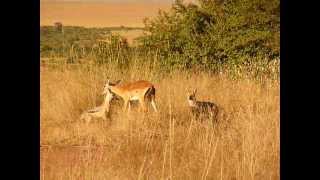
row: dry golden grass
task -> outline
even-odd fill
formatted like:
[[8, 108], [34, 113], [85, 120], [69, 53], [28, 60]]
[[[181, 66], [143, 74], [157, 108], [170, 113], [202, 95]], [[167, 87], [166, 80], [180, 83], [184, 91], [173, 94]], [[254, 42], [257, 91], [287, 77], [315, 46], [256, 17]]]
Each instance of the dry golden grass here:
[[[230, 80], [225, 75], [213, 76], [206, 73], [189, 74], [185, 72], [176, 72], [169, 75], [161, 75], [150, 69], [133, 67], [127, 73], [105, 67], [97, 67], [84, 66], [77, 68], [41, 69], [41, 95], [40, 99], [41, 133], [41, 179], [183, 179], [279, 179], [279, 136], [280, 131], [279, 112], [279, 82], [266, 80], [263, 84], [248, 79], [238, 80]], [[121, 108], [117, 105], [113, 107], [111, 120], [107, 122], [96, 121], [86, 125], [78, 119], [81, 112], [102, 102], [102, 98], [100, 94], [107, 76], [114, 80], [121, 79], [128, 81], [143, 79], [153, 82], [156, 88], [156, 99], [160, 114], [149, 113], [144, 115], [133, 112], [128, 115], [121, 114]], [[198, 87], [198, 100], [211, 100], [224, 109], [219, 124], [215, 126], [205, 122], [201, 123], [193, 119], [188, 110], [186, 95], [186, 89]]]

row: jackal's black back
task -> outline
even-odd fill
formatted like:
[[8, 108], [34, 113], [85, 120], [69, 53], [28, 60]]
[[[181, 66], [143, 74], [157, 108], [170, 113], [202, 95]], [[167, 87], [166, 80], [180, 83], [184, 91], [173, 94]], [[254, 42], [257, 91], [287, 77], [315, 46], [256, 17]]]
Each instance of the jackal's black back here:
[[211, 102], [199, 101], [197, 103], [196, 101], [196, 106], [191, 108], [192, 112], [197, 118], [201, 116], [206, 117], [211, 117], [213, 121], [215, 121], [217, 120], [217, 116], [219, 112], [218, 107], [217, 105]]
[[207, 112], [214, 108], [216, 105], [214, 103], [210, 102], [197, 102], [197, 105], [200, 111]]

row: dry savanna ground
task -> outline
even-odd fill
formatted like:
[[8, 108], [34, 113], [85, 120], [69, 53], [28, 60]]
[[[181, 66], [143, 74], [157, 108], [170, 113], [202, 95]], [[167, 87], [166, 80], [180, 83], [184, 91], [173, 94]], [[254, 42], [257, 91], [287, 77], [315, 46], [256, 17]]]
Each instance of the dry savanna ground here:
[[[40, 96], [41, 132], [41, 179], [48, 179], [183, 179], [235, 179], [239, 180], [258, 179], [279, 179], [279, 136], [280, 131], [279, 104], [279, 82], [266, 80], [262, 83], [250, 79], [232, 80], [224, 75], [211, 75], [207, 73], [200, 73], [176, 72], [169, 74], [161, 74], [144, 66], [132, 66], [129, 71], [123, 72], [115, 68], [87, 66], [83, 65], [78, 67], [51, 68], [41, 69], [41, 92]], [[79, 117], [82, 111], [100, 104], [103, 98], [101, 92], [107, 76], [114, 80], [121, 79], [126, 82], [141, 79], [149, 80], [155, 84], [156, 90], [156, 99], [160, 114], [155, 114], [151, 111], [144, 115], [134, 111], [129, 114], [123, 114], [121, 108], [121, 100], [113, 105], [110, 118], [106, 121], [97, 120], [87, 124], [80, 121]], [[189, 113], [187, 105], [186, 89], [198, 88], [198, 100], [211, 100], [223, 108], [219, 121], [216, 125], [195, 120]]]

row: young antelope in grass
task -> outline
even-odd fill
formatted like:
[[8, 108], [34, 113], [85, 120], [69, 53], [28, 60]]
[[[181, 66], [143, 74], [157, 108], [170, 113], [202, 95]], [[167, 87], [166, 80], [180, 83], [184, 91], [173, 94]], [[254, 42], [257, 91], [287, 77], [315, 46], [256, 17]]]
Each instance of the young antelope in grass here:
[[192, 93], [188, 93], [188, 103], [192, 113], [196, 118], [199, 118], [200, 114], [203, 117], [211, 119], [213, 122], [217, 120], [217, 116], [219, 111], [217, 105], [211, 102], [201, 101], [197, 101], [196, 98], [196, 94], [197, 90], [195, 89]]
[[104, 102], [99, 106], [92, 109], [86, 111], [81, 115], [80, 120], [84, 120], [87, 123], [91, 123], [89, 122], [93, 119], [101, 119], [106, 120], [106, 112], [109, 113], [110, 107], [110, 101], [112, 100], [113, 96], [112, 92], [106, 91], [102, 94], [105, 95]]

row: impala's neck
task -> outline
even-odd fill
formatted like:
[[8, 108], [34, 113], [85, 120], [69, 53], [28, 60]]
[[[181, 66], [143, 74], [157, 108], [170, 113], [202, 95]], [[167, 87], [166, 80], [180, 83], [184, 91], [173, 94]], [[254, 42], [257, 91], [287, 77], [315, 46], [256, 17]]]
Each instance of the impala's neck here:
[[110, 101], [111, 101], [113, 96], [112, 95], [111, 93], [107, 93], [105, 96], [103, 104], [103, 106], [108, 112], [110, 108]]
[[122, 93], [123, 94], [121, 89], [115, 86], [110, 86], [109, 89], [111, 92], [121, 97], [122, 97]]

